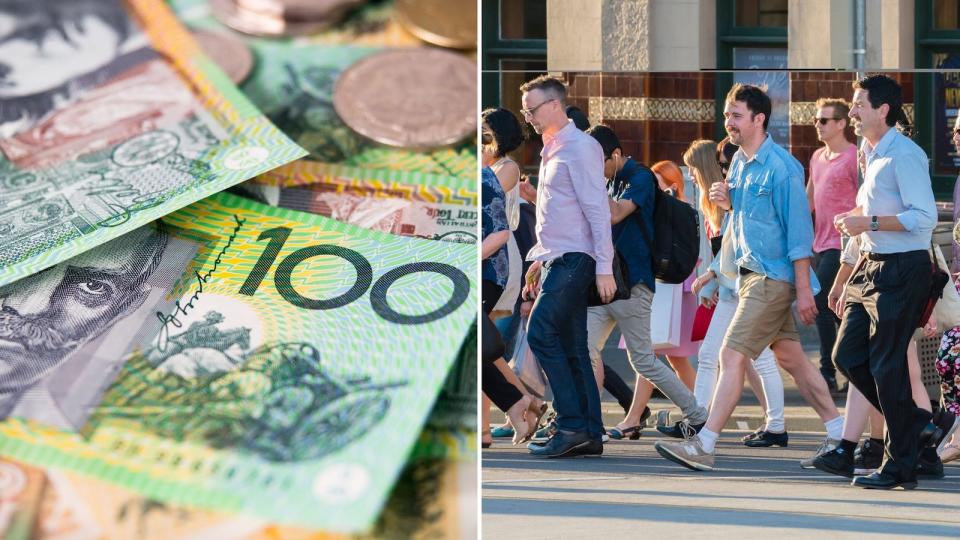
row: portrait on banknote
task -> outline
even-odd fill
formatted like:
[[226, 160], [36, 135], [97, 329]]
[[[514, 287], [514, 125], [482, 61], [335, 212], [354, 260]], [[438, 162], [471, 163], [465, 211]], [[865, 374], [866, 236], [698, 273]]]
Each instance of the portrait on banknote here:
[[21, 280], [0, 288], [0, 419], [13, 415], [42, 420], [70, 430], [81, 425], [98, 396], [115, 374], [122, 359], [135, 343], [139, 328], [159, 305], [166, 303], [162, 298], [196, 252], [195, 244], [172, 238], [168, 233], [153, 227], [143, 227], [107, 244]]

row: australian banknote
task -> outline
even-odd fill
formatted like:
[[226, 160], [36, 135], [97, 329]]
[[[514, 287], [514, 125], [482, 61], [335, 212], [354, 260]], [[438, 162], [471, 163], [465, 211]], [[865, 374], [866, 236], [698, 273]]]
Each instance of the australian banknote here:
[[[475, 244], [478, 225], [478, 212], [476, 206], [476, 192], [444, 177], [433, 177], [431, 182], [415, 185], [371, 179], [362, 169], [339, 167], [337, 173], [307, 180], [302, 178], [284, 179], [280, 173], [267, 173], [255, 181], [244, 183], [240, 187], [274, 205], [333, 218], [357, 226], [405, 236]], [[428, 427], [436, 429], [424, 433], [414, 452], [418, 455], [453, 455], [467, 457], [475, 455], [476, 445], [472, 444], [476, 428], [476, 325], [461, 347], [459, 357], [428, 420]]]
[[304, 152], [270, 124], [204, 55], [166, 6], [157, 0], [79, 0], [75, 2], [39, 0], [31, 2], [1, 2], [0, 16], [11, 23], [0, 46], [0, 285], [30, 275], [110, 240], [199, 199], [302, 156]]
[[4, 308], [0, 331], [3, 374], [0, 403], [0, 452], [33, 464], [59, 466], [123, 484], [155, 499], [333, 531], [358, 531], [372, 525], [409, 454], [472, 324], [477, 303], [475, 245], [405, 238], [359, 228], [323, 217], [266, 206], [227, 194], [217, 194], [163, 218], [158, 226], [141, 228], [43, 272], [0, 289]]
[[182, 506], [146, 497], [132, 490], [85, 475], [61, 469], [34, 466], [15, 460], [0, 458], [0, 537], [10, 540], [344, 540], [351, 538], [366, 540], [400, 538], [411, 539], [456, 538], [471, 539], [476, 537], [476, 473], [467, 464], [435, 460], [418, 462], [405, 467], [383, 511], [371, 531], [359, 537], [274, 523], [246, 516]]

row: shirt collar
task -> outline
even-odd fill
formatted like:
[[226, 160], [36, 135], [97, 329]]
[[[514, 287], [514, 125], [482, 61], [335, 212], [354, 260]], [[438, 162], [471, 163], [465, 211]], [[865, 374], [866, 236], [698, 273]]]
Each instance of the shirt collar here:
[[[769, 154], [773, 149], [773, 145], [775, 144], [771, 135], [768, 132], [764, 141], [757, 150], [752, 159], [757, 160], [761, 165], [764, 164]], [[736, 153], [735, 156], [739, 155], [740, 159], [745, 162], [749, 162], [742, 148], [739, 148]]]
[[880, 140], [875, 147], [871, 148], [868, 141], [864, 139], [862, 148], [864, 152], [864, 154], [870, 157], [879, 157], [885, 155], [890, 150], [896, 139], [899, 133], [895, 127], [890, 127], [885, 135]]
[[560, 129], [553, 135], [543, 134], [541, 137], [545, 146], [552, 144], [553, 142], [562, 140], [568, 136], [571, 131], [577, 129], [574, 124], [573, 121], [568, 119], [567, 124]]

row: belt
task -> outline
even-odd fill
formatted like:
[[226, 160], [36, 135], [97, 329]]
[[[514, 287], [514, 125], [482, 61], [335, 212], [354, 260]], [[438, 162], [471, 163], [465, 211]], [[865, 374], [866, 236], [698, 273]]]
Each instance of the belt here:
[[873, 261], [886, 261], [908, 256], [913, 257], [919, 254], [928, 255], [925, 250], [915, 250], [915, 251], [887, 253], [883, 253], [863, 252], [866, 259]]

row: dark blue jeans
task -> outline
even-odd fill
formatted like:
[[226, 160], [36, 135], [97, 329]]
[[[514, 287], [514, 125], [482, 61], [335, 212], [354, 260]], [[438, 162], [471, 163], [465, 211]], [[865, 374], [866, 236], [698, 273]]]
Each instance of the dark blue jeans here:
[[544, 264], [541, 275], [541, 291], [533, 307], [528, 327], [528, 342], [546, 375], [554, 396], [554, 408], [557, 413], [557, 425], [560, 430], [587, 433], [593, 439], [599, 440], [603, 433], [599, 394], [587, 348], [587, 295], [590, 288], [595, 286], [595, 260], [583, 253], [568, 253]]

